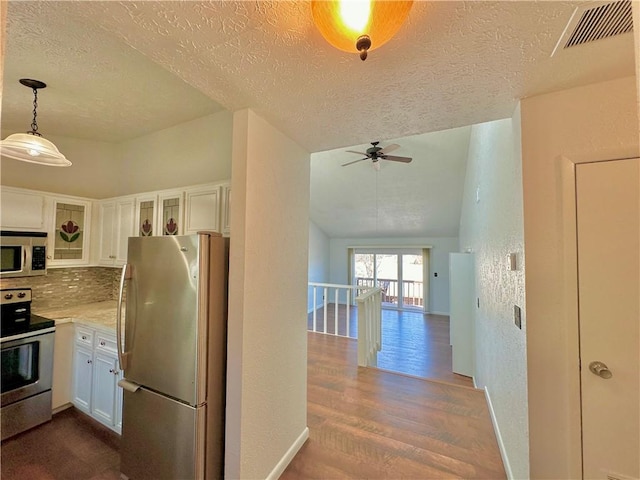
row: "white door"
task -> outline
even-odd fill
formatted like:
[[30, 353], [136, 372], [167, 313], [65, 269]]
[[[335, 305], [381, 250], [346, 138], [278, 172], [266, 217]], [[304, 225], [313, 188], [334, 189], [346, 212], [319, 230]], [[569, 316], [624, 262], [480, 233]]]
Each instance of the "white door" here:
[[449, 262], [450, 318], [450, 342], [452, 346], [452, 372], [459, 374], [472, 377], [474, 372], [474, 338], [475, 334], [474, 330], [473, 315], [475, 295], [475, 280], [474, 255], [466, 253], [450, 253]]
[[628, 479], [640, 477], [640, 397], [640, 352], [639, 347], [640, 323], [640, 158], [576, 165], [579, 303], [583, 446], [583, 474], [585, 479]]

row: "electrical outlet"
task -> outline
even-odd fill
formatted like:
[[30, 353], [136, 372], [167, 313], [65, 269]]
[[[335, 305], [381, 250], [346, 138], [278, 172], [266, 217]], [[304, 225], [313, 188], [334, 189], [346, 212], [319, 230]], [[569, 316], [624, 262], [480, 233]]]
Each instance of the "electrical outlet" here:
[[434, 277], [438, 277], [438, 273], [436, 272], [434, 272]]
[[521, 323], [522, 318], [521, 317], [521, 309], [518, 305], [514, 305], [514, 322], [516, 326], [520, 329], [522, 328]]

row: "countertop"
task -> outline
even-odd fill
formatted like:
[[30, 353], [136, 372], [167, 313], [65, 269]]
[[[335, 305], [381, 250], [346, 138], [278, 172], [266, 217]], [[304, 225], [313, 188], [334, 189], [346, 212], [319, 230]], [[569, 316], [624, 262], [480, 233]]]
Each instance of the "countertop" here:
[[[115, 334], [116, 324], [117, 301], [113, 300], [106, 301], [77, 305], [63, 308], [34, 310], [32, 313], [54, 320], [57, 325], [68, 323], [79, 323], [91, 327], [107, 331]], [[122, 316], [124, 326], [124, 310]]]

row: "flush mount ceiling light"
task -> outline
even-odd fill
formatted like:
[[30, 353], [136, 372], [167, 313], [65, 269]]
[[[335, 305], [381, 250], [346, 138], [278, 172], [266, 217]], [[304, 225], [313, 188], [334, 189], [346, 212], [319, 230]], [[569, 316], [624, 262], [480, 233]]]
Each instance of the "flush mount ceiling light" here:
[[360, 58], [364, 61], [367, 57], [367, 53], [382, 46], [394, 36], [405, 21], [414, 1], [377, 1], [355, 0], [312, 0], [311, 5], [314, 23], [325, 39], [336, 48], [347, 52], [360, 53]]
[[38, 89], [46, 88], [46, 84], [38, 80], [26, 79], [19, 79], [21, 84], [33, 90], [34, 97], [33, 106], [33, 118], [30, 131], [26, 133], [19, 133], [10, 135], [4, 140], [0, 141], [0, 151], [1, 155], [12, 159], [49, 166], [70, 166], [72, 164], [57, 148], [53, 143], [43, 137], [38, 131], [38, 127], [36, 119], [37, 115], [37, 93]]

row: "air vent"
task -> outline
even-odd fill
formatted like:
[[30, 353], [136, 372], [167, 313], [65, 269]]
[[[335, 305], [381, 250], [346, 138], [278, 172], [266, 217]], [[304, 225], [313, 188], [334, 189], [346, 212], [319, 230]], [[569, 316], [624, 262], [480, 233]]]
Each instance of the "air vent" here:
[[595, 3], [591, 2], [585, 6], [576, 8], [562, 36], [554, 49], [552, 56], [560, 50], [633, 31], [632, 8], [631, 0], [621, 0], [613, 2], [599, 2]]

